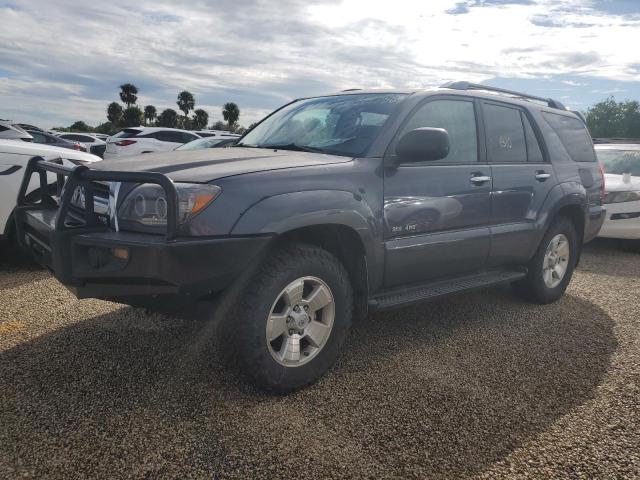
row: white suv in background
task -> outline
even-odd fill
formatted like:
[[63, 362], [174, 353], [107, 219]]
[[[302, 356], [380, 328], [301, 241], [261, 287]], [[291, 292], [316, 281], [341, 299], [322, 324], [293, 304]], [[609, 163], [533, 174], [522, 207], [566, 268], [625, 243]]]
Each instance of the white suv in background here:
[[160, 151], [170, 151], [183, 144], [202, 137], [194, 133], [188, 131], [177, 129], [158, 127], [133, 127], [125, 129], [108, 139], [104, 157], [106, 159]]
[[63, 132], [55, 134], [60, 138], [71, 141], [79, 142], [86, 147], [87, 151], [96, 155], [101, 156], [103, 155], [106, 147], [106, 142], [100, 139], [96, 136], [94, 134], [78, 132]]
[[634, 240], [640, 240], [640, 141], [618, 140], [612, 140], [594, 139], [596, 153], [605, 173], [605, 197], [606, 215], [604, 223], [599, 233], [600, 237]]

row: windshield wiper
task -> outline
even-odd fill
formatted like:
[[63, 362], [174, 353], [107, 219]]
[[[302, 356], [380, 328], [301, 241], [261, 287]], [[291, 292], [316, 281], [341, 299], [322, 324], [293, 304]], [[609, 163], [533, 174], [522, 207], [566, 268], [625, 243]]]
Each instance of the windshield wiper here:
[[277, 150], [285, 150], [298, 151], [318, 153], [326, 153], [324, 149], [308, 146], [299, 145], [295, 143], [289, 143], [287, 144], [276, 144], [260, 145], [260, 148], [265, 148]]

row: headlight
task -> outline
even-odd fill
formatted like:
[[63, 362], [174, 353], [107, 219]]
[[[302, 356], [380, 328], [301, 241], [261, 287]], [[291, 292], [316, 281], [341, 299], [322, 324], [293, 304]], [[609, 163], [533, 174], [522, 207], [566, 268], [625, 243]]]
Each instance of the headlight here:
[[[128, 193], [118, 210], [118, 216], [119, 224], [126, 229], [128, 222], [146, 227], [166, 227], [167, 223], [168, 205], [164, 189], [157, 184], [143, 184], [136, 187]], [[187, 222], [201, 211], [215, 199], [221, 192], [220, 187], [213, 185], [177, 183], [175, 185], [178, 195], [178, 223], [183, 224]]]
[[619, 192], [609, 192], [606, 194], [605, 201], [606, 204], [627, 202], [638, 201], [640, 200], [640, 192], [636, 191], [623, 191]]

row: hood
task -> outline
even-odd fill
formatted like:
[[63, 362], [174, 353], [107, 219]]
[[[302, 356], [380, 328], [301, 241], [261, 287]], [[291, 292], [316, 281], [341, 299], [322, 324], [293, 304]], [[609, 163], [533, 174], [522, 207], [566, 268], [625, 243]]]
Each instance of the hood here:
[[640, 191], [640, 177], [636, 176], [623, 175], [615, 174], [605, 174], [605, 189], [607, 192], [630, 191]]
[[162, 173], [166, 175], [174, 181], [204, 183], [220, 178], [247, 173], [298, 167], [314, 166], [346, 162], [351, 161], [350, 157], [313, 153], [282, 150], [240, 147], [230, 148], [176, 151], [153, 153], [110, 159], [101, 162], [95, 169], [106, 171], [142, 171]]

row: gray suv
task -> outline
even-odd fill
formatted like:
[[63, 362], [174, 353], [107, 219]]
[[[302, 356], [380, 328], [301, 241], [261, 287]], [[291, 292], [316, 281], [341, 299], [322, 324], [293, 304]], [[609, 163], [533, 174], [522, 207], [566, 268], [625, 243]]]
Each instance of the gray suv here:
[[[459, 82], [426, 91], [353, 91], [296, 100], [271, 113], [230, 148], [155, 153], [69, 169], [53, 159], [33, 158], [26, 174], [16, 217], [19, 243], [78, 296], [119, 300], [133, 305], [201, 298], [216, 299], [219, 340], [258, 385], [270, 391], [285, 392], [304, 386], [321, 376], [335, 361], [354, 317], [491, 285], [510, 283], [518, 294], [543, 305], [561, 298], [578, 263], [583, 243], [595, 237], [604, 219], [604, 181], [584, 122], [557, 101], [465, 82]], [[41, 178], [40, 201], [27, 200], [24, 194], [33, 173]], [[59, 177], [55, 185], [47, 185], [46, 171]]]

